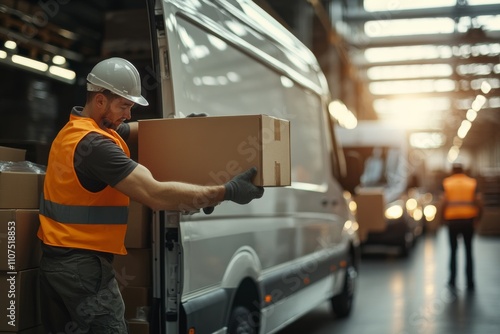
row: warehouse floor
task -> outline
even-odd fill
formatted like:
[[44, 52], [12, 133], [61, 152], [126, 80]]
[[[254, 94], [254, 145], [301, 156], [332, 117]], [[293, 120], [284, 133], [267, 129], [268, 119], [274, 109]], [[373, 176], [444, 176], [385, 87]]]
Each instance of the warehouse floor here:
[[423, 236], [417, 243], [409, 257], [405, 259], [400, 257], [389, 249], [372, 249], [370, 253], [363, 256], [360, 268], [357, 291], [353, 312], [348, 319], [336, 319], [331, 316], [331, 310], [327, 302], [278, 333], [282, 334], [330, 334], [334, 333], [351, 334], [369, 333], [374, 334], [496, 334], [500, 333], [500, 237], [475, 235], [473, 246], [475, 260], [476, 288], [474, 292], [467, 291], [465, 284], [465, 260], [463, 243], [459, 243], [457, 290], [452, 292], [446, 285], [448, 277], [448, 261], [449, 251], [447, 230], [442, 228], [435, 233]]

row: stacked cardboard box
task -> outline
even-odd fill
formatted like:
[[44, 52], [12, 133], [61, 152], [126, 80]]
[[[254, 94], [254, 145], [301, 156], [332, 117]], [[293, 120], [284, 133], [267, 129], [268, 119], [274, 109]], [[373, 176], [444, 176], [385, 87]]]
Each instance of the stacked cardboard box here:
[[359, 225], [358, 235], [361, 241], [366, 241], [370, 232], [379, 232], [384, 231], [387, 226], [384, 214], [385, 208], [385, 204], [383, 189], [379, 188], [359, 188], [356, 195], [353, 197], [357, 205], [357, 221]]
[[[38, 267], [41, 254], [40, 243], [36, 235], [39, 224], [38, 214], [39, 198], [42, 187], [44, 175], [35, 172], [19, 171], [13, 171], [1, 168], [0, 173], [0, 324], [0, 333], [37, 333], [41, 331], [40, 324], [38, 277]], [[25, 160], [25, 151], [0, 146], [0, 165], [4, 166]]]
[[129, 254], [122, 256], [115, 256], [114, 267], [117, 281], [119, 285], [125, 305], [125, 318], [129, 324], [129, 334], [149, 334], [149, 312], [152, 299], [152, 263], [151, 240], [151, 227], [152, 211], [147, 207], [132, 200], [129, 207], [129, 215], [125, 245]]

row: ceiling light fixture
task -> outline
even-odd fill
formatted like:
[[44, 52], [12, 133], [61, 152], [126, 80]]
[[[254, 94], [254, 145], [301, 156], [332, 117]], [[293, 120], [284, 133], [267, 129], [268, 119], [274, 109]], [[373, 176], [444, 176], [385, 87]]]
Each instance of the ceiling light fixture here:
[[471, 122], [472, 122], [476, 119], [477, 115], [477, 111], [473, 110], [474, 109], [469, 109], [466, 114], [466, 118]]
[[354, 129], [357, 125], [357, 119], [353, 113], [347, 108], [344, 103], [338, 100], [335, 100], [330, 103], [328, 107], [330, 115], [336, 120], [338, 121], [339, 125], [347, 129]]
[[51, 78], [70, 84], [74, 84], [76, 79], [76, 74], [74, 71], [58, 66], [53, 65], [49, 67], [49, 65], [43, 62], [26, 57], [18, 55], [11, 55], [4, 51], [0, 49], [0, 62], [7, 65], [12, 66], [44, 75]]
[[452, 146], [448, 152], [447, 158], [448, 162], [452, 163], [453, 162], [457, 159], [460, 152], [460, 149], [456, 146]]
[[476, 112], [480, 110], [484, 105], [486, 101], [486, 97], [482, 95], [477, 95], [475, 99], [472, 103], [472, 109], [476, 111]]
[[13, 55], [11, 59], [13, 63], [34, 69], [43, 72], [47, 71], [48, 67], [48, 65], [42, 62], [38, 61], [25, 57], [17, 55]]
[[49, 73], [56, 76], [60, 77], [69, 81], [69, 82], [73, 82], [76, 76], [76, 74], [74, 71], [59, 67], [60, 66], [54, 66], [54, 65], [49, 67]]
[[64, 65], [66, 62], [66, 58], [62, 56], [58, 55], [56, 55], [52, 58], [52, 62], [56, 65]]
[[16, 49], [17, 45], [17, 43], [15, 41], [9, 40], [5, 42], [4, 45], [5, 48], [12, 50]]
[[488, 94], [491, 90], [491, 86], [487, 81], [483, 81], [481, 84], [481, 90], [484, 94]]
[[465, 138], [472, 125], [472, 123], [471, 122], [467, 120], [463, 120], [457, 132], [457, 136], [462, 139]]

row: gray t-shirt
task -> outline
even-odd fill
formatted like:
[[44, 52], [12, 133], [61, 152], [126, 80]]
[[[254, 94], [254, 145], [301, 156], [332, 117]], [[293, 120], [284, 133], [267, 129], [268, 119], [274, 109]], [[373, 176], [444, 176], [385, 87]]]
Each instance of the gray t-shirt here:
[[[92, 192], [97, 192], [102, 190], [108, 185], [113, 187], [131, 173], [136, 167], [138, 163], [131, 159], [110, 139], [96, 132], [91, 132], [84, 137], [77, 146], [74, 160], [74, 164], [77, 175], [80, 182], [84, 188]], [[123, 123], [117, 128], [117, 133], [126, 141], [130, 132], [129, 124]], [[79, 115], [81, 111], [81, 107], [74, 107], [72, 113]]]

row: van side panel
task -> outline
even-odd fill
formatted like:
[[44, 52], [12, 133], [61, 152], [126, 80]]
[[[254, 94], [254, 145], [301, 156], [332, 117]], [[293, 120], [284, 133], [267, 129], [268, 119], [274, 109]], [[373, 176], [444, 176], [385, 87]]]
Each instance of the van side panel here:
[[[265, 197], [243, 206], [228, 202], [220, 204], [210, 216], [199, 214], [184, 216], [180, 226], [184, 253], [182, 302], [185, 308], [188, 325], [202, 324], [209, 320], [206, 334], [225, 327], [239, 283], [250, 277], [259, 288], [253, 301], [263, 313], [260, 334], [273, 332], [338, 292], [344, 271], [340, 265], [348, 251], [348, 241], [344, 232], [344, 224], [348, 217], [345, 206], [341, 203], [342, 191], [333, 178], [328, 160], [327, 137], [324, 124], [324, 92], [319, 84], [324, 80], [321, 75], [315, 80], [283, 71], [293, 59], [287, 58], [282, 46], [276, 44], [225, 9], [217, 8], [218, 0], [212, 5], [202, 1], [198, 10], [189, 3], [165, 0], [165, 25], [168, 32], [168, 47], [175, 112], [178, 118], [193, 113], [206, 113], [210, 116], [266, 114], [290, 120], [292, 156], [292, 187], [266, 188]], [[311, 78], [315, 69], [297, 63]], [[263, 51], [258, 54], [249, 49], [258, 44]], [[299, 301], [306, 296], [314, 297], [306, 303]], [[204, 307], [210, 307], [211, 311], [203, 315]], [[196, 333], [205, 333], [198, 325]], [[272, 296], [271, 301], [265, 299], [266, 295]], [[245, 252], [253, 255], [244, 257]]]

